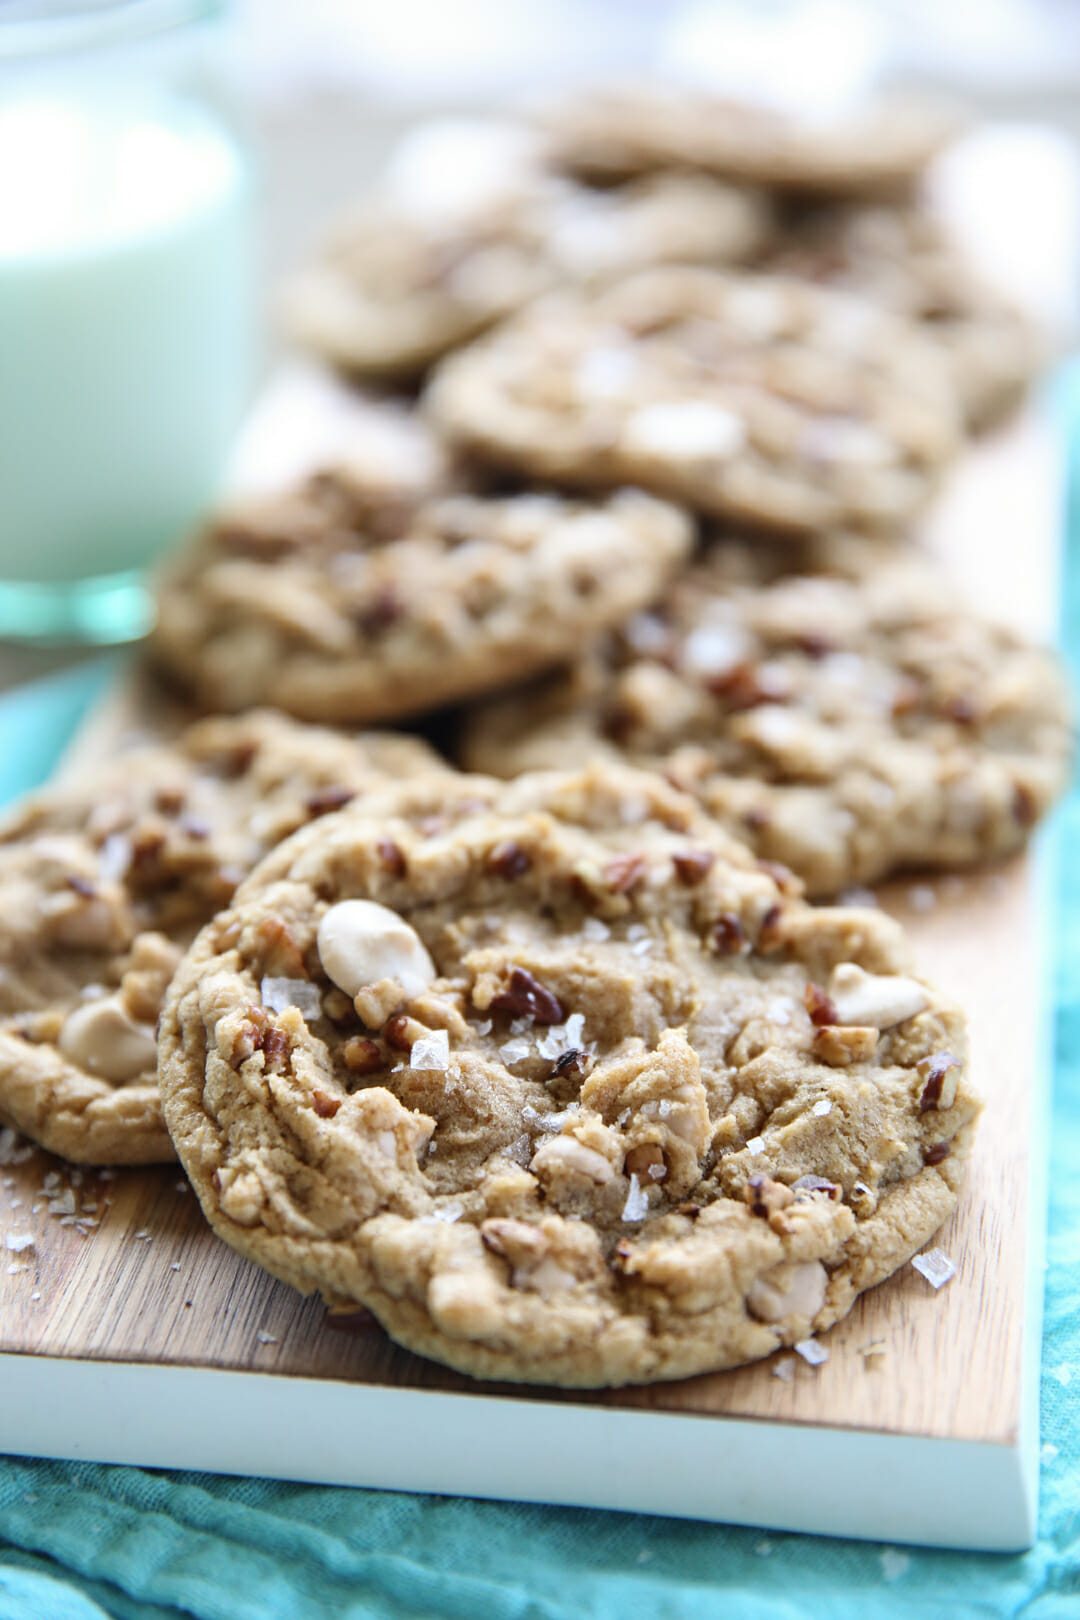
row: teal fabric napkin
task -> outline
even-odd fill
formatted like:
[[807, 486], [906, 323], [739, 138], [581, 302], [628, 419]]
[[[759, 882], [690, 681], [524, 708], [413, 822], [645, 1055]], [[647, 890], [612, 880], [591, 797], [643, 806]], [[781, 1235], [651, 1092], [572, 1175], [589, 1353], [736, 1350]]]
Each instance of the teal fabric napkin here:
[[[13, 1458], [0, 1461], [0, 1620], [181, 1620], [598, 1620], [909, 1620], [954, 1620], [957, 1615], [1063, 1620], [1080, 1618], [1080, 941], [1080, 792], [1075, 792], [1059, 817], [1059, 912], [1056, 922], [1056, 1066], [1042, 1388], [1042, 1493], [1038, 1545], [1022, 1556], [957, 1554], [773, 1533], [631, 1515]], [[79, 672], [0, 701], [0, 800], [44, 769], [90, 693]], [[1080, 665], [1080, 560], [1070, 558], [1066, 605], [1067, 646]], [[1080, 398], [1080, 373], [1069, 387]]]

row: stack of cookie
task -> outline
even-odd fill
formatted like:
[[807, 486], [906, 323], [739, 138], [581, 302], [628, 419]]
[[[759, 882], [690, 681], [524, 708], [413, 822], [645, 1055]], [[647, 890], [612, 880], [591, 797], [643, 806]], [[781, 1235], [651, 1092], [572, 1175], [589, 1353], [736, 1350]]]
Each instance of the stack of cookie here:
[[[178, 1153], [216, 1232], [275, 1275], [344, 1309], [367, 1306], [401, 1344], [475, 1375], [586, 1386], [682, 1377], [805, 1344], [920, 1248], [955, 1206], [980, 1104], [967, 1073], [964, 1014], [913, 971], [900, 926], [848, 892], [900, 870], [955, 867], [1015, 851], [1063, 787], [1070, 761], [1069, 695], [1053, 657], [968, 611], [905, 532], [972, 431], [1017, 402], [1043, 351], [1030, 323], [975, 278], [919, 199], [919, 176], [951, 126], [925, 109], [884, 103], [844, 129], [794, 130], [772, 115], [659, 91], [582, 96], [531, 125], [421, 133], [286, 295], [291, 331], [352, 380], [399, 390], [371, 408], [408, 439], [408, 455], [384, 455], [364, 435], [283, 493], [228, 507], [162, 577], [153, 661], [212, 718], [91, 778], [35, 796], [0, 826], [0, 1114], [40, 1143], [82, 1162], [143, 1163]], [[393, 722], [411, 733], [329, 731]]]

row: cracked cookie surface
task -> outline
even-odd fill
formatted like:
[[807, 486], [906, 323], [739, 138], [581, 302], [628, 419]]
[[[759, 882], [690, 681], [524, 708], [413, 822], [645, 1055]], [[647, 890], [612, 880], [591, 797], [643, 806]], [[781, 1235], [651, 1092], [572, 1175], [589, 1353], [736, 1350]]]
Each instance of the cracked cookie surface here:
[[373, 493], [329, 472], [212, 527], [162, 580], [152, 654], [206, 707], [231, 711], [266, 702], [304, 719], [368, 724], [422, 712], [526, 676], [571, 656], [582, 640], [654, 599], [691, 549], [691, 526], [684, 512], [635, 490], [624, 489], [603, 500], [572, 500], [538, 492], [500, 497], [461, 493], [436, 496]]
[[174, 743], [132, 749], [108, 765], [29, 796], [0, 820], [0, 1117], [50, 1150], [79, 1163], [154, 1163], [175, 1157], [161, 1115], [157, 1086], [155, 1025], [168, 981], [191, 938], [229, 899], [242, 877], [281, 838], [381, 781], [441, 769], [442, 761], [418, 739], [375, 734], [355, 740], [265, 712], [233, 720], [210, 720], [191, 727]]
[[959, 405], [945, 360], [918, 326], [858, 298], [796, 278], [676, 267], [642, 273], [593, 296], [551, 295], [438, 365], [425, 392], [428, 413], [451, 441], [484, 462], [579, 487], [602, 488], [629, 482], [710, 513], [782, 530], [812, 533], [835, 525], [888, 529], [911, 517], [932, 493], [941, 468], [959, 447]]
[[[828, 1326], [920, 1247], [954, 1207], [978, 1105], [964, 1071], [965, 1025], [958, 1010], [910, 972], [902, 930], [880, 912], [809, 907], [789, 874], [760, 864], [685, 797], [651, 774], [617, 766], [498, 782], [479, 776], [403, 785], [299, 833], [262, 863], [221, 916], [200, 935], [173, 982], [162, 1022], [160, 1075], [166, 1117], [184, 1166], [218, 1235], [281, 1278], [338, 1306], [362, 1301], [402, 1345], [476, 1376], [584, 1386], [674, 1378], [752, 1360]], [[296, 954], [285, 986], [269, 956], [287, 939]]]
[[541, 768], [566, 768], [601, 758], [622, 759], [662, 771], [763, 856], [793, 867], [814, 895], [830, 895], [905, 868], [961, 866], [1020, 848], [1068, 780], [1073, 752], [1071, 701], [1063, 670], [1052, 654], [962, 608], [943, 575], [907, 547], [836, 537], [806, 548], [729, 539], [716, 540], [659, 605], [612, 635], [592, 657], [571, 670], [474, 709], [466, 722], [462, 753], [468, 767], [507, 776]]

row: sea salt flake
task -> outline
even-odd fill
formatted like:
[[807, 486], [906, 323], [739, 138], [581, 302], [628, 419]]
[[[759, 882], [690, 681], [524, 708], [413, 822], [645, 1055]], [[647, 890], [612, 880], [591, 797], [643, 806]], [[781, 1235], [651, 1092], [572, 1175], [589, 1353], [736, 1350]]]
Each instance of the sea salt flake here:
[[34, 1246], [34, 1236], [30, 1233], [8, 1232], [4, 1238], [4, 1246], [8, 1251], [16, 1253], [22, 1252]]
[[925, 1253], [914, 1257], [911, 1264], [931, 1285], [937, 1291], [957, 1274], [957, 1267], [941, 1248], [935, 1248]]
[[664, 1098], [659, 1101], [657, 1109], [657, 1113], [660, 1118], [665, 1118], [670, 1115], [672, 1108], [672, 1104], [670, 1099]]
[[773, 1376], [788, 1384], [794, 1380], [796, 1363], [793, 1356], [786, 1356], [779, 1359], [773, 1369]]
[[908, 891], [907, 896], [908, 903], [914, 911], [922, 913], [928, 912], [936, 906], [937, 900], [936, 891], [929, 885], [921, 884], [912, 886]]
[[279, 1342], [277, 1337], [264, 1330], [259, 1330], [256, 1334], [256, 1339], [259, 1344], [264, 1345], [275, 1344]]
[[430, 1036], [419, 1039], [412, 1046], [410, 1056], [410, 1067], [414, 1070], [420, 1070], [444, 1072], [448, 1070], [450, 1058], [448, 1032], [444, 1029], [434, 1031]]
[[10, 1127], [2, 1127], [0, 1131], [0, 1164], [7, 1165], [13, 1162], [13, 1155], [19, 1145], [19, 1138], [16, 1132]]
[[764, 1138], [759, 1135], [748, 1140], [746, 1144], [746, 1149], [751, 1156], [757, 1156], [763, 1154], [765, 1150], [765, 1145]]
[[1040, 1449], [1040, 1459], [1042, 1463], [1047, 1464], [1051, 1463], [1059, 1454], [1059, 1448], [1051, 1442], [1045, 1442]]
[[653, 943], [652, 939], [644, 939], [636, 942], [631, 946], [631, 953], [637, 957], [640, 957], [650, 953], [653, 947]]
[[628, 1107], [622, 1110], [616, 1118], [616, 1126], [620, 1128], [624, 1127], [631, 1117], [631, 1109]]
[[642, 1189], [636, 1174], [630, 1174], [629, 1189], [621, 1216], [622, 1222], [630, 1224], [642, 1221], [648, 1213], [648, 1200], [646, 1192]]
[[437, 1206], [432, 1212], [432, 1218], [436, 1221], [448, 1224], [456, 1223], [464, 1213], [464, 1205], [457, 1201], [449, 1201], [444, 1204]]
[[40, 1301], [41, 1297], [40, 1292], [33, 1292], [30, 1296], [31, 1301], [36, 1302]]
[[12, 1275], [27, 1271], [31, 1268], [24, 1262], [11, 1261], [8, 1265], [6, 1269], [8, 1275]]
[[133, 852], [132, 845], [127, 836], [121, 833], [113, 833], [106, 838], [99, 853], [98, 860], [98, 869], [100, 877], [106, 881], [119, 881], [126, 873], [130, 866]]
[[839, 896], [839, 904], [847, 906], [876, 908], [878, 904], [878, 899], [875, 892], [867, 888], [857, 886], [844, 891]]
[[548, 1060], [556, 1060], [566, 1052], [581, 1048], [585, 1020], [583, 1014], [575, 1013], [569, 1017], [565, 1024], [552, 1026], [544, 1036], [537, 1039], [536, 1050], [539, 1055]]
[[263, 1004], [274, 1013], [280, 1013], [291, 1007], [295, 1007], [307, 1022], [316, 1021], [322, 1014], [321, 999], [317, 987], [308, 980], [267, 976], [262, 979], [260, 988]]
[[832, 1112], [832, 1102], [828, 1099], [821, 1099], [813, 1105], [812, 1114], [817, 1117], [826, 1117]]
[[1071, 1384], [1073, 1375], [1071, 1367], [1065, 1363], [1061, 1363], [1056, 1367], [1048, 1370], [1050, 1374], [1062, 1387], [1066, 1387]]
[[179, 1262], [173, 1262], [170, 1267], [171, 1271], [175, 1272], [179, 1272], [181, 1268]]
[[601, 919], [590, 917], [585, 920], [582, 930], [583, 937], [590, 942], [602, 942], [610, 939], [610, 928]]
[[880, 1555], [885, 1582], [892, 1582], [902, 1577], [910, 1569], [911, 1559], [909, 1554], [891, 1549], [884, 1549]]
[[486, 1036], [490, 1034], [493, 1027], [493, 1021], [489, 1018], [476, 1025], [475, 1032], [477, 1036]]
[[54, 1215], [74, 1215], [76, 1211], [74, 1192], [71, 1188], [65, 1188], [59, 1193], [49, 1198], [48, 1203], [50, 1213]]
[[826, 1362], [829, 1358], [829, 1350], [812, 1337], [798, 1342], [793, 1347], [796, 1352], [808, 1365], [816, 1367]]
[[532, 1054], [533, 1048], [529, 1042], [521, 1038], [506, 1041], [499, 1049], [499, 1055], [508, 1066], [528, 1059]]
[[532, 1029], [534, 1021], [530, 1016], [521, 1016], [513, 1020], [510, 1026], [510, 1036], [515, 1037], [522, 1036]]
[[646, 924], [637, 923], [632, 925], [627, 929], [626, 936], [627, 940], [631, 942], [639, 941], [650, 937], [650, 931]]

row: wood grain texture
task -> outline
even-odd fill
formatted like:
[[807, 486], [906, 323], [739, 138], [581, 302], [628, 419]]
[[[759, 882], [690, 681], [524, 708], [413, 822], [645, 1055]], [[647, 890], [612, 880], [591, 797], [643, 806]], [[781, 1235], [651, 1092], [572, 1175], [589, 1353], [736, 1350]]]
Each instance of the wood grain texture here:
[[[826, 1336], [830, 1361], [815, 1370], [788, 1356], [739, 1370], [670, 1384], [596, 1394], [529, 1389], [529, 1397], [947, 1438], [1013, 1443], [1021, 1404], [1026, 1250], [1032, 1213], [1029, 1186], [1032, 1122], [1046, 1077], [1040, 1073], [1040, 919], [1032, 862], [1024, 857], [997, 869], [892, 885], [880, 899], [909, 925], [921, 968], [966, 1006], [971, 1020], [973, 1073], [988, 1102], [961, 1208], [936, 1240], [958, 1265], [958, 1276], [938, 1294], [910, 1266], [858, 1302], [850, 1317]], [[521, 1394], [516, 1386], [482, 1385], [400, 1351], [370, 1321], [329, 1319], [317, 1298], [302, 1299], [215, 1240], [178, 1168], [79, 1174], [38, 1152], [0, 1169], [0, 1236], [33, 1236], [33, 1248], [9, 1249], [0, 1265], [0, 1350], [50, 1356], [160, 1362], [491, 1394]], [[972, 455], [928, 530], [928, 540], [976, 594], [986, 586], [988, 534], [1000, 536], [1002, 489], [1027, 516], [1023, 551], [1003, 541], [992, 562], [998, 608], [1026, 626], [1046, 626], [1056, 577], [1057, 481], [1050, 436], [1030, 420]], [[135, 684], [111, 697], [75, 748], [77, 763], [162, 723], [156, 697], [146, 710], [146, 686]], [[791, 1381], [774, 1375], [778, 1359], [790, 1361]], [[97, 1225], [75, 1226], [69, 1204]], [[50, 1170], [53, 1208], [42, 1188]], [[999, 520], [987, 527], [988, 499]]]

